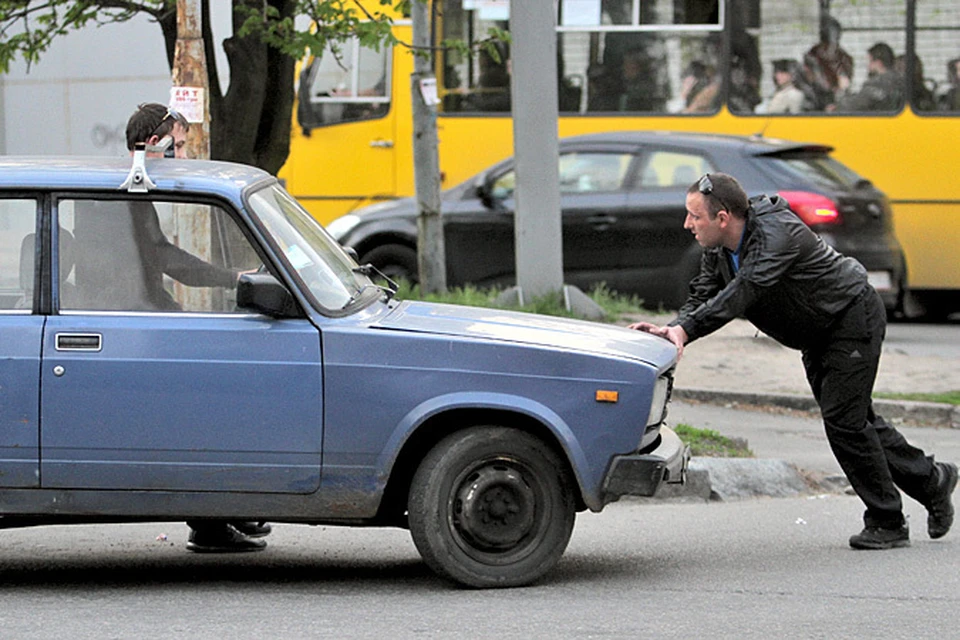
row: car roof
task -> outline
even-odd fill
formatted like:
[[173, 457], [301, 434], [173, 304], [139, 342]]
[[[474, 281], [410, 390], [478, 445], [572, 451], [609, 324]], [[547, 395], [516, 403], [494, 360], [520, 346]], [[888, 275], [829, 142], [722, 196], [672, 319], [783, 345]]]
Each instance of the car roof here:
[[[127, 179], [132, 167], [132, 158], [61, 156], [28, 157], [0, 156], [0, 189], [7, 190], [42, 189], [75, 190], [120, 190], [120, 186]], [[220, 161], [146, 158], [145, 168], [157, 191], [172, 192], [196, 192], [214, 194], [230, 198], [238, 197], [247, 187], [266, 180], [276, 180], [269, 173], [252, 166]]]
[[791, 141], [773, 138], [767, 138], [757, 135], [748, 136], [691, 132], [625, 130], [581, 135], [562, 138], [561, 143], [565, 146], [584, 144], [672, 144], [703, 147], [708, 146], [718, 149], [734, 150], [752, 155], [771, 155], [800, 150], [828, 153], [834, 149], [830, 146], [821, 144]]

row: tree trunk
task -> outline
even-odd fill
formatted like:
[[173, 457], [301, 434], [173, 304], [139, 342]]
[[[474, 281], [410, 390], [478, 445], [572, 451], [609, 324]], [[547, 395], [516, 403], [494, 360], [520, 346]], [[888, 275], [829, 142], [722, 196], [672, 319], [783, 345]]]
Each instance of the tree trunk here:
[[[203, 35], [209, 79], [210, 131], [210, 153], [212, 159], [225, 160], [257, 166], [273, 174], [277, 173], [288, 157], [294, 98], [294, 72], [296, 60], [263, 42], [255, 35], [242, 38], [232, 34], [222, 42], [230, 70], [230, 84], [225, 94], [222, 90], [215, 57], [216, 45], [210, 25], [209, 0], [203, 0]], [[259, 4], [273, 6], [285, 17], [293, 17], [295, 0], [232, 0], [234, 8], [240, 4]], [[165, 38], [170, 64], [176, 40], [176, 13], [158, 19]], [[242, 25], [235, 12], [231, 27], [234, 34]]]

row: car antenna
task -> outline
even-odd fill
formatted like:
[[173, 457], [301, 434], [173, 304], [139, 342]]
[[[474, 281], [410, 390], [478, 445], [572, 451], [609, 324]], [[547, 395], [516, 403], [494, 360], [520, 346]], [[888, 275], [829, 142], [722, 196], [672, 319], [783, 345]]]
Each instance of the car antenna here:
[[753, 134], [752, 138], [757, 138], [761, 139], [764, 138], [765, 132], [768, 127], [770, 123], [770, 118], [764, 124], [761, 130], [757, 133]]
[[137, 142], [134, 149], [132, 165], [125, 181], [120, 185], [119, 189], [125, 189], [129, 192], [134, 193], [145, 193], [156, 186], [147, 173], [145, 166], [145, 156], [147, 149], [146, 143], [142, 142]]

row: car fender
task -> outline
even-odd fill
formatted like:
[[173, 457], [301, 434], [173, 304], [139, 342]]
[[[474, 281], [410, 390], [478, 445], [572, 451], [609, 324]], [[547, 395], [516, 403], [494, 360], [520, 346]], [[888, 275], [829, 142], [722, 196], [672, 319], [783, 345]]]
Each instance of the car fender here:
[[590, 508], [601, 505], [599, 484], [587, 481], [588, 474], [583, 472], [589, 467], [587, 457], [573, 431], [563, 419], [548, 407], [541, 403], [526, 397], [510, 394], [470, 391], [459, 393], [452, 393], [435, 396], [413, 407], [399, 422], [386, 443], [377, 462], [377, 476], [384, 478], [391, 477], [391, 473], [400, 453], [419, 428], [433, 418], [447, 412], [461, 409], [494, 410], [523, 415], [537, 421], [549, 431], [567, 459], [585, 501]]

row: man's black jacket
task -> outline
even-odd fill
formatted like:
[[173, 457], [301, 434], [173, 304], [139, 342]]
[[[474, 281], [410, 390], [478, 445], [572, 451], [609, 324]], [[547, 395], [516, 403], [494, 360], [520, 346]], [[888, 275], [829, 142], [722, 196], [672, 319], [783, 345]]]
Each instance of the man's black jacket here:
[[691, 341], [715, 331], [734, 318], [745, 317], [762, 331], [788, 347], [802, 349], [822, 344], [835, 320], [868, 285], [866, 271], [856, 260], [842, 255], [830, 247], [790, 210], [786, 201], [779, 197], [758, 196], [751, 198], [740, 255], [740, 268], [734, 276], [727, 249], [720, 247], [704, 250], [700, 272], [691, 282], [689, 295], [673, 324], [682, 326]]

